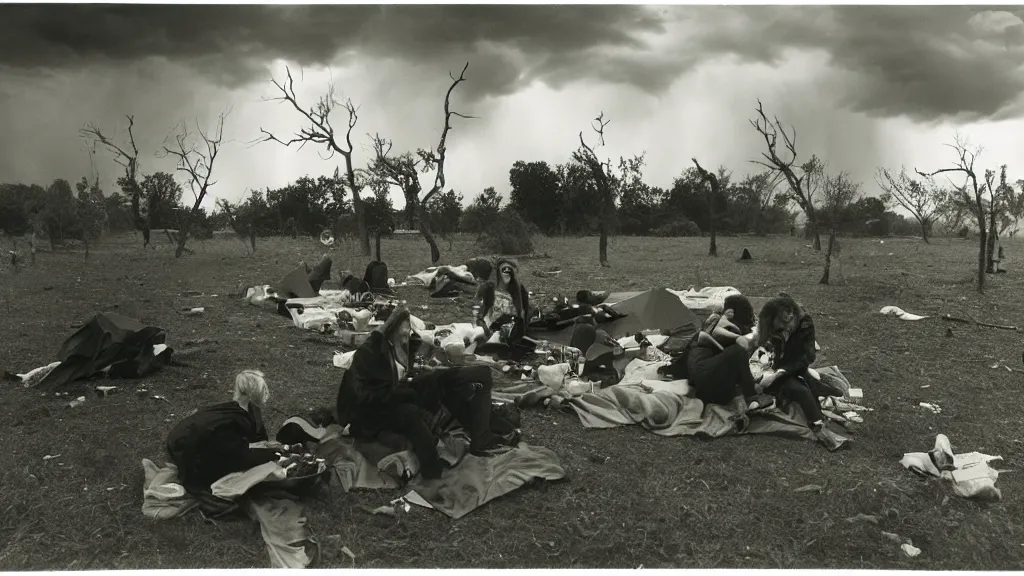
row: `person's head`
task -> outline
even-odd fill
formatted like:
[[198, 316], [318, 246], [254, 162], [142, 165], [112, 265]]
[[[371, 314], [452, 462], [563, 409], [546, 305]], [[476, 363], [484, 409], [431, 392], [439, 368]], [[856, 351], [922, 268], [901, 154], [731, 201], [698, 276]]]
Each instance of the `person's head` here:
[[500, 285], [507, 286], [517, 278], [518, 266], [514, 260], [502, 258], [497, 261], [498, 284]]
[[233, 391], [233, 400], [244, 406], [251, 404], [260, 407], [265, 406], [268, 401], [270, 396], [268, 387], [262, 371], [249, 369], [241, 372], [236, 376]]
[[411, 323], [411, 315], [408, 309], [404, 308], [396, 308], [390, 315], [383, 325], [378, 330], [390, 341], [396, 343], [408, 343], [412, 330]]
[[756, 320], [753, 307], [749, 300], [744, 295], [738, 294], [733, 294], [724, 299], [723, 315], [732, 310], [732, 315], [731, 322], [739, 328], [742, 335], [750, 334], [752, 330]]
[[795, 329], [803, 315], [803, 311], [794, 299], [788, 296], [780, 296], [768, 300], [762, 308], [758, 316], [758, 345], [764, 346], [770, 342], [772, 338], [780, 337], [785, 341]]

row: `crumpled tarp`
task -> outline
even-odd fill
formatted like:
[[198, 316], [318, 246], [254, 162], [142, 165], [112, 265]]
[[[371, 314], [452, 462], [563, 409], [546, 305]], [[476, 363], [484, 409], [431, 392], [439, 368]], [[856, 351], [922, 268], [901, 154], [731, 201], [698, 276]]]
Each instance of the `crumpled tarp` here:
[[86, 324], [65, 340], [57, 354], [60, 364], [50, 371], [36, 386], [39, 390], [52, 392], [76, 380], [88, 378], [105, 370], [110, 378], [142, 378], [160, 369], [168, 361], [173, 350], [165, 345], [166, 333], [162, 328], [145, 325], [136, 320], [114, 313], [109, 312], [95, 315]]
[[[258, 521], [268, 549], [271, 567], [278, 568], [306, 568], [313, 560], [307, 552], [307, 544], [315, 551], [316, 541], [306, 522], [304, 506], [292, 500], [265, 496], [259, 496], [246, 499], [248, 514]], [[171, 463], [161, 468], [149, 459], [143, 459], [142, 463], [145, 475], [142, 510], [144, 516], [155, 519], [167, 519], [181, 516], [198, 506], [198, 501], [186, 493], [177, 476], [177, 467]], [[231, 474], [215, 482], [215, 495], [238, 497], [260, 481], [277, 475], [273, 468], [284, 471], [274, 463], [268, 463], [244, 472]]]
[[549, 449], [520, 443], [518, 447], [501, 454], [485, 458], [468, 455], [455, 467], [443, 471], [441, 481], [428, 482], [417, 476], [409, 486], [435, 508], [454, 519], [458, 519], [486, 503], [538, 479], [552, 481], [564, 478], [565, 471], [557, 455]]

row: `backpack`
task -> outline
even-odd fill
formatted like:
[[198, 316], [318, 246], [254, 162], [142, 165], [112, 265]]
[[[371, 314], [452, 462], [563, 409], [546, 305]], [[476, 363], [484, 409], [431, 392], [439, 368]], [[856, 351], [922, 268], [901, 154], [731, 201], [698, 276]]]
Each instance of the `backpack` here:
[[387, 265], [383, 261], [373, 260], [367, 266], [363, 280], [368, 287], [370, 292], [376, 293], [389, 294], [393, 293], [392, 289], [388, 286], [388, 281], [389, 275]]

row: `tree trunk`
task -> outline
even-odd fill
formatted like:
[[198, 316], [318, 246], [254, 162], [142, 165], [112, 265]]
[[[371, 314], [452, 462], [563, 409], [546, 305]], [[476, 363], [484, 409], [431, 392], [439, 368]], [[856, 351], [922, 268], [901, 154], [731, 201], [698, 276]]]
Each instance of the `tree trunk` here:
[[89, 255], [89, 248], [90, 250], [88, 234], [87, 232], [83, 232], [82, 236], [85, 250], [84, 258], [88, 261]]
[[150, 243], [150, 231], [149, 226], [143, 223], [141, 229], [144, 241], [144, 248], [148, 247]]
[[370, 256], [370, 240], [369, 233], [365, 221], [365, 214], [362, 199], [357, 197], [357, 193], [353, 192], [353, 209], [356, 220], [362, 256]]
[[599, 258], [600, 266], [605, 267], [610, 267], [608, 260], [607, 247], [608, 249], [608, 226], [603, 220], [599, 225]]
[[30, 263], [34, 266], [36, 263], [36, 248], [35, 244], [36, 236], [36, 232], [33, 227], [31, 234], [29, 238], [30, 256]]
[[989, 213], [989, 220], [986, 243], [987, 250], [986, 265], [986, 273], [994, 273], [993, 264], [993, 259], [996, 255], [995, 253], [995, 248], [997, 236], [996, 212], [990, 208]]
[[381, 246], [381, 239], [382, 235], [380, 230], [378, 229], [374, 233], [375, 241], [375, 260], [382, 263]]
[[987, 247], [987, 239], [988, 235], [986, 229], [986, 224], [983, 218], [979, 218], [979, 246], [977, 276], [977, 291], [980, 293], [984, 292], [985, 282]]
[[920, 227], [921, 225], [922, 238], [925, 243], [930, 243], [928, 235], [929, 233], [928, 229], [930, 227], [928, 222], [919, 218]]
[[423, 213], [423, 210], [421, 206], [416, 207], [419, 214], [419, 229], [424, 238], [430, 246], [431, 254], [431, 263], [436, 264], [440, 259], [440, 252], [435, 239], [429, 227], [428, 220]]
[[831, 261], [836, 235], [836, 230], [833, 226], [830, 233], [829, 240], [825, 256], [825, 262], [823, 274], [818, 284], [829, 285], [830, 275]]
[[406, 219], [407, 229], [411, 230], [416, 229], [416, 221], [415, 223], [416, 210], [417, 208], [415, 204], [410, 205], [410, 204], [407, 200], [407, 205], [405, 211], [406, 215]]

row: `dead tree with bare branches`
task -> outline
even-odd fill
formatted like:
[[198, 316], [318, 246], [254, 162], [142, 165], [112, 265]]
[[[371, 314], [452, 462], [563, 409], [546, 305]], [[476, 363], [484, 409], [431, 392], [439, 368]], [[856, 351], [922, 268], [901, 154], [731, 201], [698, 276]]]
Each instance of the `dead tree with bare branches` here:
[[882, 200], [885, 204], [899, 206], [911, 213], [920, 225], [923, 241], [929, 244], [929, 235], [938, 213], [939, 207], [943, 197], [943, 191], [936, 186], [930, 177], [921, 183], [907, 175], [905, 168], [901, 168], [900, 172], [895, 175], [885, 168], [879, 168], [876, 180], [883, 191]]
[[914, 170], [923, 177], [930, 178], [938, 174], [959, 173], [964, 174], [966, 181], [963, 188], [970, 184], [973, 192], [974, 212], [979, 229], [979, 245], [977, 279], [977, 290], [983, 293], [985, 284], [986, 252], [988, 233], [985, 215], [985, 195], [987, 186], [984, 182], [980, 183], [975, 168], [975, 163], [982, 150], [980, 147], [970, 149], [968, 143], [959, 134], [954, 137], [954, 144], [944, 144], [953, 149], [957, 155], [957, 159], [952, 167], [936, 170], [930, 173], [924, 173], [918, 169]]
[[[368, 172], [380, 184], [399, 187], [403, 192], [406, 202], [406, 215], [410, 228], [415, 220], [419, 230], [430, 247], [432, 264], [440, 261], [440, 252], [430, 226], [430, 220], [426, 212], [427, 203], [445, 188], [446, 184], [444, 168], [447, 156], [447, 137], [452, 128], [451, 122], [452, 116], [470, 120], [477, 117], [451, 110], [451, 97], [456, 87], [466, 80], [465, 73], [469, 65], [468, 61], [457, 78], [450, 72], [451, 83], [446, 93], [444, 104], [444, 123], [437, 148], [433, 150], [418, 149], [415, 157], [409, 152], [396, 157], [390, 155], [393, 146], [392, 142], [377, 135], [371, 137], [375, 155], [375, 160]], [[436, 174], [432, 187], [420, 198], [421, 188], [417, 174], [432, 171]]]
[[850, 177], [849, 173], [844, 171], [834, 175], [825, 174], [822, 182], [823, 200], [822, 204], [829, 221], [829, 238], [825, 256], [825, 261], [823, 273], [819, 283], [827, 286], [830, 282], [830, 274], [833, 260], [836, 260], [840, 281], [844, 282], [841, 266], [840, 250], [836, 236], [838, 229], [842, 226], [844, 217], [848, 212], [850, 206], [858, 200], [861, 195], [861, 186]]
[[691, 158], [708, 190], [709, 229], [710, 237], [709, 256], [717, 257], [716, 226], [717, 215], [715, 208], [715, 201], [719, 196], [720, 192], [720, 182], [717, 176], [705, 170], [698, 162], [696, 158]]
[[[333, 84], [329, 85], [326, 93], [308, 110], [299, 105], [294, 87], [294, 80], [289, 68], [286, 68], [287, 78], [283, 83], [273, 79], [271, 80], [281, 95], [264, 100], [288, 103], [308, 122], [308, 126], [302, 128], [287, 140], [282, 140], [264, 128], [259, 129], [263, 135], [257, 142], [277, 142], [287, 147], [299, 143], [299, 149], [310, 143], [326, 147], [328, 154], [320, 157], [328, 160], [338, 153], [344, 158], [346, 168], [346, 180], [352, 195], [353, 210], [356, 218], [363, 257], [370, 255], [369, 233], [365, 222], [365, 211], [360, 193], [363, 186], [356, 176], [356, 171], [353, 165], [353, 153], [352, 132], [358, 121], [358, 109], [349, 98], [342, 103], [336, 98]], [[348, 114], [347, 127], [342, 146], [340, 137], [336, 134], [330, 117], [332, 112], [339, 107], [343, 108]]]
[[[788, 134], [776, 115], [771, 122], [767, 118], [759, 99], [757, 110], [759, 118], [748, 120], [765, 141], [767, 152], [761, 152], [766, 161], [754, 160], [753, 162], [772, 170], [780, 172], [786, 179], [789, 185], [789, 194], [807, 216], [807, 224], [813, 234], [814, 248], [821, 251], [820, 235], [817, 229], [817, 220], [813, 198], [805, 186], [805, 174], [798, 175], [793, 167], [803, 170], [803, 166], [797, 166], [796, 134], [795, 127], [791, 129], [792, 135]], [[779, 134], [787, 151], [780, 153], [778, 146]]]
[[174, 136], [174, 144], [171, 148], [165, 144], [162, 148], [162, 157], [171, 156], [177, 159], [177, 170], [183, 172], [188, 176], [190, 188], [195, 198], [193, 206], [183, 213], [183, 220], [179, 222], [176, 243], [175, 257], [179, 259], [186, 250], [186, 245], [191, 227], [211, 186], [217, 183], [211, 179], [215, 162], [223, 142], [223, 133], [224, 123], [231, 110], [220, 113], [213, 135], [208, 135], [197, 122], [197, 131], [202, 144], [189, 131], [184, 121], [180, 123]]
[[593, 146], [588, 145], [583, 137], [583, 131], [579, 132], [580, 147], [572, 154], [574, 160], [583, 164], [589, 169], [599, 196], [599, 209], [601, 213], [599, 219], [599, 262], [602, 267], [610, 267], [607, 253], [608, 237], [614, 212], [614, 205], [617, 183], [615, 176], [612, 172], [610, 160], [601, 161], [595, 151], [605, 144], [604, 135], [604, 130], [611, 120], [605, 120], [603, 111], [592, 122], [592, 129], [597, 133], [597, 143]]
[[134, 115], [126, 115], [128, 122], [127, 132], [128, 136], [127, 145], [120, 145], [103, 133], [99, 126], [94, 123], [89, 123], [79, 131], [80, 137], [95, 144], [102, 144], [112, 154], [114, 162], [123, 167], [125, 174], [116, 181], [130, 199], [134, 227], [141, 232], [144, 240], [144, 248], [150, 244], [150, 203], [148, 198], [142, 199], [142, 190], [139, 180], [139, 152], [134, 135]]

